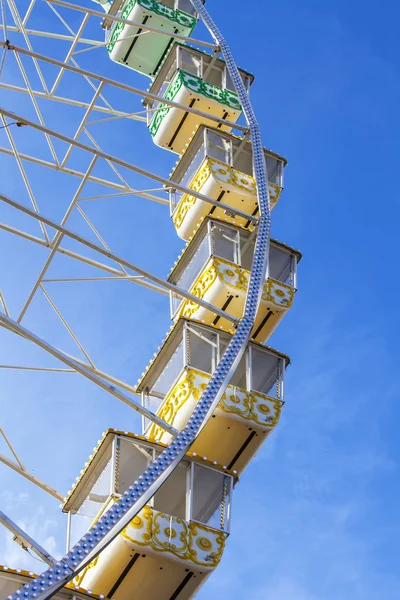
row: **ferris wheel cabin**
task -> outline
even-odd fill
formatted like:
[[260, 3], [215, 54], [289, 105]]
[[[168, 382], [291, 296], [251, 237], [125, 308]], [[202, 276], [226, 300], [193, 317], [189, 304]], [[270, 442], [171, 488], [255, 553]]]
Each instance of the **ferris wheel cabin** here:
[[[249, 231], [207, 217], [203, 222], [175, 265], [168, 279], [172, 283], [215, 306], [238, 318], [242, 317], [255, 245], [255, 235]], [[275, 240], [271, 240], [269, 255], [269, 272], [265, 281], [261, 300], [251, 338], [264, 344], [292, 304], [297, 286], [297, 265], [302, 256], [300, 252]], [[176, 292], [171, 292], [171, 316], [173, 320], [184, 317], [212, 325], [217, 325], [231, 332], [231, 323], [223, 317], [217, 316], [209, 310], [188, 299], [182, 299]]]
[[[236, 477], [231, 471], [188, 453], [157, 493], [110, 545], [74, 579], [74, 584], [92, 592], [116, 600], [175, 598], [182, 600], [191, 599], [199, 587], [219, 563], [229, 534], [231, 494]], [[132, 484], [165, 448], [165, 444], [157, 444], [127, 432], [109, 430], [102, 438], [63, 506], [63, 511], [69, 514], [71, 533], [79, 538], [88, 528], [89, 521], [96, 521]]]
[[[182, 108], [168, 105], [160, 101], [144, 98], [143, 103], [146, 108], [149, 129], [154, 142], [158, 145], [179, 154], [183, 153], [196, 128], [203, 123], [213, 126], [218, 125], [212, 117], [223, 119], [233, 123], [237, 122], [242, 112], [242, 108], [233, 83], [224, 60], [194, 48], [175, 42], [171, 47], [148, 92], [179, 104]], [[240, 68], [239, 71], [247, 91], [253, 81], [253, 76]], [[207, 113], [209, 117], [185, 111], [185, 106]], [[231, 127], [225, 124], [220, 124], [220, 129], [230, 132]]]
[[[170, 193], [170, 212], [179, 237], [187, 240], [191, 237], [205, 216], [212, 215], [229, 223], [247, 228], [252, 226], [248, 220], [233, 213], [236, 208], [253, 215], [258, 215], [258, 208], [256, 182], [253, 176], [252, 153], [252, 146], [250, 142], [242, 138], [226, 133], [215, 127], [209, 127], [202, 124], [197, 129], [184, 153], [178, 162], [170, 178], [172, 187], [174, 182], [229, 205], [234, 209], [230, 213], [195, 197], [171, 188]], [[283, 187], [283, 170], [287, 163], [286, 159], [264, 148], [268, 177], [271, 210], [276, 206]]]
[[[191, 449], [199, 455], [211, 458], [240, 474], [269, 434], [278, 423], [284, 402], [284, 378], [285, 370], [290, 361], [289, 357], [263, 345], [252, 342], [247, 345], [245, 353], [233, 377], [216, 410], [196, 439]], [[219, 329], [180, 318], [173, 328], [137, 386], [137, 391], [142, 393], [143, 405], [179, 431], [184, 428], [231, 338], [230, 334]], [[144, 419], [144, 435], [151, 440], [169, 443], [172, 436], [156, 425]]]
[[[153, 78], [156, 74], [174, 40], [174, 34], [190, 36], [198, 20], [198, 16], [190, 0], [114, 0], [114, 2], [100, 2], [109, 14], [135, 23], [131, 24], [114, 21], [106, 17], [103, 23], [106, 33], [107, 48], [111, 59], [132, 69]], [[166, 35], [145, 29], [145, 25], [166, 32], [171, 35]]]

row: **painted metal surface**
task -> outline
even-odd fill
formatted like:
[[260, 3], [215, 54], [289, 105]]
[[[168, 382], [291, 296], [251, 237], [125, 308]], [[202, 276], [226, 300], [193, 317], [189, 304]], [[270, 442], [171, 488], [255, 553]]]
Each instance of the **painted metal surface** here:
[[270, 212], [267, 173], [260, 133], [255, 115], [228, 45], [200, 0], [191, 0], [206, 26], [220, 48], [235, 86], [250, 130], [253, 146], [253, 165], [254, 175], [257, 185], [257, 192], [260, 214], [256, 244], [243, 317], [240, 321], [230, 343], [185, 428], [129, 489], [71, 550], [64, 558], [37, 578], [10, 596], [10, 600], [21, 598], [43, 600], [50, 598], [96, 557], [132, 520], [145, 505], [177, 466], [217, 406], [244, 352], [253, 327], [263, 288], [264, 281], [268, 266], [268, 254], [270, 230]]

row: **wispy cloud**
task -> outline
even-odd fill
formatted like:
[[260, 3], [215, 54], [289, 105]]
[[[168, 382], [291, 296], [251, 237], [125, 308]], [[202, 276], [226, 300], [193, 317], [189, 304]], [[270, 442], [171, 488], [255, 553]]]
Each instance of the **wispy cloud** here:
[[330, 323], [316, 331], [308, 320], [308, 336], [299, 335], [299, 339], [311, 339], [297, 348], [297, 355], [288, 377], [288, 399], [282, 420], [276, 432], [266, 442], [237, 487], [234, 498], [232, 534], [220, 570], [200, 594], [199, 598], [226, 596], [233, 599], [247, 596], [253, 600], [349, 600], [375, 600], [381, 597], [400, 598], [400, 578], [388, 576], [386, 566], [378, 561], [381, 545], [396, 537], [394, 531], [389, 532], [381, 507], [378, 479], [393, 474], [396, 466], [381, 434], [382, 421], [387, 415], [394, 398], [393, 388], [382, 388], [381, 381], [388, 358], [380, 333], [371, 328], [353, 328], [340, 332]]

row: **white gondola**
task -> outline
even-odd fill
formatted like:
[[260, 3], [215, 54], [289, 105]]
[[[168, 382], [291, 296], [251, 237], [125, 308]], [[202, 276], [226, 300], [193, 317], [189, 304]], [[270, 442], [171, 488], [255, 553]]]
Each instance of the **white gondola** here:
[[[190, 36], [197, 22], [198, 18], [190, 0], [114, 0], [114, 2], [103, 2], [99, 0], [94, 0], [100, 2], [108, 14], [132, 22], [133, 24], [113, 21], [106, 17], [103, 24], [106, 30], [106, 36], [107, 48], [111, 59], [132, 69], [153, 78], [165, 57], [174, 40], [174, 34], [185, 36]], [[172, 35], [165, 35], [145, 29], [146, 25], [169, 33]]]
[[[156, 101], [146, 98], [143, 103], [147, 110], [149, 129], [155, 143], [160, 146], [176, 153], [182, 154], [195, 130], [201, 123], [216, 124], [212, 116], [236, 123], [243, 111], [226, 65], [223, 60], [194, 48], [174, 42], [149, 91], [154, 94], [181, 105], [184, 108], [172, 107], [160, 101]], [[247, 90], [253, 81], [253, 76], [240, 68], [239, 70]], [[193, 108], [209, 114], [211, 118], [186, 111], [185, 107]], [[221, 124], [221, 130], [231, 131], [230, 125]]]
[[[253, 174], [252, 155], [252, 144], [245, 139], [223, 132], [215, 127], [209, 127], [202, 124], [197, 129], [184, 153], [171, 174], [170, 206], [171, 216], [178, 234], [182, 238], [187, 240], [191, 237], [203, 218], [209, 214], [233, 224], [251, 228], [249, 220], [234, 214], [234, 210], [238, 209], [253, 215], [258, 215], [258, 208], [256, 184]], [[285, 158], [265, 149], [264, 153], [267, 166], [271, 209], [276, 206], [283, 188], [283, 170], [287, 163]], [[177, 191], [173, 187], [174, 182], [229, 205], [233, 209], [230, 213], [188, 194]]]

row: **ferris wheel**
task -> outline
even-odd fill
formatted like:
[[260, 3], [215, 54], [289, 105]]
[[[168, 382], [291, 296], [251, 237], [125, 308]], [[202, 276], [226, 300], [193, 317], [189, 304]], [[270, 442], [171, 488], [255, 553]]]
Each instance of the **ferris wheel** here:
[[[0, 195], [0, 247], [7, 286], [0, 294], [0, 333], [21, 343], [17, 362], [0, 364], [1, 370], [50, 377], [53, 395], [62, 397], [66, 376], [90, 383], [81, 393], [77, 382], [73, 392], [82, 396], [79, 420], [83, 423], [95, 420], [94, 410], [85, 410], [85, 395], [96, 389], [141, 415], [141, 431], [131, 432], [130, 420], [104, 432], [70, 491], [60, 492], [24, 466], [14, 446], [12, 431], [0, 431], [9, 453], [0, 455], [0, 461], [56, 499], [67, 519], [66, 555], [59, 561], [2, 511], [0, 522], [12, 532], [16, 542], [46, 563], [40, 576], [11, 565], [0, 566], [0, 598], [34, 600], [99, 597], [120, 600], [183, 600], [192, 598], [220, 563], [230, 532], [232, 495], [239, 477], [278, 422], [284, 402], [284, 378], [289, 356], [268, 346], [269, 338], [294, 301], [300, 252], [270, 237], [270, 214], [281, 196], [286, 158], [264, 147], [249, 97], [253, 74], [237, 67], [229, 47], [203, 0], [114, 0], [77, 4], [62, 0], [1, 0], [3, 37], [0, 64], [0, 174], [3, 186]], [[143, 340], [154, 335], [158, 325], [170, 318], [172, 326], [136, 384], [131, 381], [143, 353]], [[185, 246], [166, 278], [146, 265], [162, 266], [168, 261], [167, 245]], [[74, 444], [74, 425], [58, 403], [55, 419], [61, 432], [68, 430]], [[22, 287], [12, 265], [15, 256], [29, 287]], [[134, 364], [120, 363], [125, 353], [137, 344]], [[131, 258], [131, 237], [136, 237], [143, 250]], [[66, 451], [56, 461], [60, 471], [66, 470]], [[110, 335], [112, 318], [120, 319], [116, 334]], [[38, 357], [49, 357], [49, 363], [27, 362]], [[157, 308], [148, 300], [158, 294]], [[193, 36], [201, 30], [207, 41]]]

